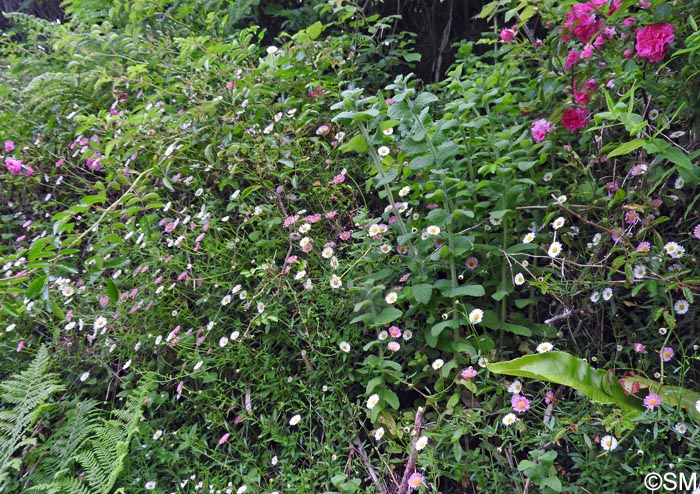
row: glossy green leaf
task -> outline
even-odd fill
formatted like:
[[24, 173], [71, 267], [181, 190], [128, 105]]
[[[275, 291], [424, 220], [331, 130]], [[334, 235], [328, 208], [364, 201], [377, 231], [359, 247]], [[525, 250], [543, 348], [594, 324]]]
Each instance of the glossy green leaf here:
[[593, 368], [585, 361], [565, 352], [555, 351], [542, 354], [527, 355], [510, 361], [487, 364], [487, 368], [494, 373], [527, 378], [564, 385], [575, 389], [594, 401], [603, 404], [613, 404], [625, 410], [641, 409], [641, 404], [638, 399], [626, 395], [617, 381], [604, 370]]
[[[697, 422], [700, 422], [700, 411], [696, 408], [696, 404], [700, 399], [700, 392], [690, 390], [686, 388], [675, 386], [663, 385], [656, 381], [645, 378], [641, 376], [632, 375], [626, 376], [622, 379], [630, 390], [632, 384], [638, 384], [640, 389], [648, 390], [659, 395], [662, 404], [672, 407], [680, 407], [686, 410], [689, 416]], [[637, 393], [640, 398], [646, 397], [647, 391]]]

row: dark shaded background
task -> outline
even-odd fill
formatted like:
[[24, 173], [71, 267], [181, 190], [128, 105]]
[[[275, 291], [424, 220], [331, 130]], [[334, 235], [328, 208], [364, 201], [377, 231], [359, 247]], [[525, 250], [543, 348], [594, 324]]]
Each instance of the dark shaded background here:
[[[454, 59], [454, 43], [462, 39], [473, 40], [478, 39], [480, 33], [489, 28], [485, 21], [473, 18], [489, 0], [386, 0], [382, 2], [375, 0], [366, 0], [363, 7], [367, 15], [377, 13], [383, 16], [400, 15], [401, 19], [393, 25], [394, 34], [404, 31], [416, 33], [416, 50], [423, 56], [414, 69], [417, 76], [426, 82], [434, 82], [440, 79]], [[65, 20], [60, 0], [0, 0], [0, 10], [4, 12], [18, 11], [34, 15], [47, 20]], [[304, 4], [299, 0], [262, 0], [257, 8], [256, 17], [257, 24], [267, 29], [272, 37], [281, 31], [284, 19], [268, 15], [271, 6], [288, 11], [300, 10], [304, 7], [308, 9], [309, 5], [323, 0], [309, 0]], [[10, 22], [4, 16], [0, 16], [0, 30], [6, 30], [11, 27]]]

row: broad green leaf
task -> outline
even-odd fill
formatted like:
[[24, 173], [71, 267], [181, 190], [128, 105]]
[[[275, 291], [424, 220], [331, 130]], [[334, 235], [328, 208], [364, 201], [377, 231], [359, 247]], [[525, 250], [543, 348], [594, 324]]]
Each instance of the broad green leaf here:
[[509, 323], [502, 323], [499, 328], [511, 333], [519, 335], [528, 337], [532, 335], [531, 330], [527, 327], [521, 325]]
[[441, 334], [444, 329], [449, 327], [453, 327], [453, 328], [458, 326], [458, 321], [450, 319], [449, 320], [440, 322], [432, 327], [430, 332], [433, 337], [437, 338]]
[[355, 152], [362, 153], [366, 152], [368, 148], [367, 143], [364, 137], [360, 134], [358, 134], [345, 144], [340, 147], [340, 152]]
[[388, 389], [384, 388], [378, 390], [377, 393], [381, 399], [385, 401], [396, 411], [399, 407], [399, 400], [397, 395], [392, 391]]
[[115, 284], [111, 278], [108, 278], [106, 284], [106, 291], [108, 296], [111, 301], [115, 303], [119, 301], [119, 292]]
[[325, 28], [325, 26], [319, 21], [318, 21], [306, 28], [305, 30], [309, 37], [309, 39], [314, 40], [318, 38]]
[[42, 275], [34, 279], [29, 285], [26, 291], [25, 295], [28, 299], [32, 299], [36, 297], [40, 293], [41, 293], [46, 283], [47, 279], [47, 275]]
[[[620, 381], [624, 381], [627, 389], [631, 388], [630, 384], [638, 384], [640, 389], [646, 389], [659, 395], [662, 403], [671, 407], [680, 407], [685, 409], [689, 416], [697, 422], [700, 422], [700, 411], [697, 410], [696, 403], [700, 398], [700, 393], [686, 388], [675, 386], [663, 385], [658, 382], [636, 375], [626, 376]], [[638, 393], [640, 397], [646, 396], [647, 392]]]
[[637, 138], [633, 140], [625, 143], [612, 150], [607, 156], [610, 158], [617, 156], [625, 155], [630, 153], [643, 146], [647, 141], [641, 138]]
[[417, 303], [422, 304], [426, 304], [430, 301], [432, 294], [432, 285], [427, 283], [420, 284], [414, 285], [411, 287], [411, 291]]
[[641, 410], [641, 402], [633, 397], [626, 396], [622, 388], [616, 380], [611, 380], [606, 371], [593, 368], [585, 361], [565, 352], [555, 351], [542, 354], [528, 355], [510, 361], [487, 364], [487, 368], [493, 373], [534, 379], [568, 386], [575, 389], [594, 401], [603, 404], [614, 404], [625, 410]]
[[485, 288], [481, 285], [463, 285], [450, 290], [448, 297], [454, 298], [455, 297], [467, 296], [476, 297], [480, 297], [485, 295]]
[[403, 312], [393, 307], [386, 307], [374, 320], [374, 325], [383, 325], [392, 322], [402, 316]]

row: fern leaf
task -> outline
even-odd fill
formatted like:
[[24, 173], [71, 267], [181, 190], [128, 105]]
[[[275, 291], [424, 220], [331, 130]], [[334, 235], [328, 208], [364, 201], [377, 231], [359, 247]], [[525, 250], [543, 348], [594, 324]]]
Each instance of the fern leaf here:
[[61, 384], [56, 374], [48, 372], [50, 363], [48, 349], [44, 346], [39, 349], [35, 358], [27, 369], [11, 377], [0, 384], [0, 403], [4, 407], [0, 416], [0, 485], [10, 469], [18, 469], [20, 463], [12, 457], [22, 446], [28, 444], [23, 437], [38, 418], [51, 396], [65, 389]]

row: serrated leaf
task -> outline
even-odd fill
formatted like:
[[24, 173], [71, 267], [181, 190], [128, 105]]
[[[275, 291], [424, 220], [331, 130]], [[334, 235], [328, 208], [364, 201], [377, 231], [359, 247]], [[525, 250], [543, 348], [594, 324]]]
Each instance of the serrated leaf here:
[[411, 286], [411, 291], [417, 303], [422, 304], [426, 304], [430, 301], [432, 294], [432, 285], [428, 283], [423, 283]]

